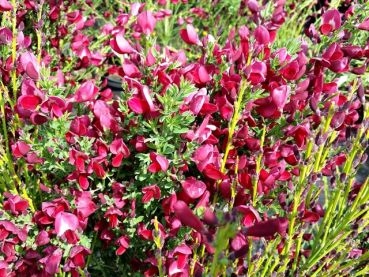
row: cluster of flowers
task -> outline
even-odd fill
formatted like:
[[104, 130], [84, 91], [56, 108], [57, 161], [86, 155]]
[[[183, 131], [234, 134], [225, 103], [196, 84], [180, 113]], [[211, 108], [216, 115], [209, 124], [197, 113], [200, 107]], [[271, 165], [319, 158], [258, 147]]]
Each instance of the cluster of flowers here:
[[[315, 1], [304, 1], [289, 5], [284, 1], [216, 1], [202, 4], [192, 1], [162, 0], [146, 4], [108, 1], [103, 5], [89, 1], [16, 1], [0, 0], [2, 23], [0, 30], [1, 109], [0, 188], [0, 276], [113, 276], [117, 274], [131, 276], [297, 276], [361, 276], [369, 273], [369, 205], [369, 185], [355, 181], [356, 172], [365, 162], [369, 136], [368, 76], [369, 42], [369, 5], [345, 3], [332, 9], [331, 2], [318, 7], [320, 12], [301, 14], [300, 5], [315, 5]], [[113, 77], [122, 81], [118, 92], [109, 85]], [[288, 27], [292, 23], [304, 27], [302, 32], [293, 33]]]

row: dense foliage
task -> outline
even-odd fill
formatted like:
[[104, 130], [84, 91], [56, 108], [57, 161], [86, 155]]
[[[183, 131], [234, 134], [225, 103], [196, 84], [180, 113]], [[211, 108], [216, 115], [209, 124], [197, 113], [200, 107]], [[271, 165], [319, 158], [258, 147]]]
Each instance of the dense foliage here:
[[0, 276], [275, 276], [369, 276], [369, 181], [359, 182], [355, 179], [357, 171], [366, 161], [369, 135], [368, 75], [369, 43], [369, 1], [221, 0], [217, 1], [171, 0], [146, 1], [142, 3], [125, 1], [0, 0], [1, 25], [0, 30], [0, 173]]

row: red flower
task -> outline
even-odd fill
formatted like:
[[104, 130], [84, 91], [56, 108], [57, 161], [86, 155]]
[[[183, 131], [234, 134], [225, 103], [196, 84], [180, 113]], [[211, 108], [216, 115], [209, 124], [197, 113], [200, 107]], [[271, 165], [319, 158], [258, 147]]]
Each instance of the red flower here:
[[288, 226], [288, 220], [285, 218], [278, 218], [274, 219], [271, 219], [267, 221], [263, 222], [259, 222], [250, 227], [246, 229], [245, 234], [245, 235], [249, 236], [264, 237], [272, 236], [277, 233], [281, 234], [281, 235], [285, 234], [286, 230]]
[[11, 3], [6, 0], [0, 0], [0, 11], [3, 12], [9, 11], [13, 9], [13, 7]]
[[270, 41], [270, 35], [267, 29], [263, 26], [260, 25], [255, 29], [254, 34], [253, 34], [256, 40], [260, 45], [265, 45], [266, 47]]
[[188, 44], [191, 45], [201, 45], [201, 43], [198, 37], [198, 35], [195, 29], [191, 24], [187, 24], [187, 25], [186, 29], [181, 29], [180, 31], [180, 35], [183, 41]]
[[333, 9], [325, 12], [322, 17], [322, 22], [319, 30], [322, 34], [327, 35], [327, 34], [336, 30], [340, 28], [341, 24], [341, 16], [338, 10], [334, 9]]
[[133, 52], [133, 49], [128, 41], [124, 38], [124, 34], [122, 33], [118, 33], [115, 37], [110, 40], [110, 45], [114, 51], [118, 53], [119, 54], [129, 54]]
[[32, 52], [27, 51], [20, 56], [20, 63], [23, 69], [27, 75], [31, 78], [35, 80], [38, 80], [40, 77], [40, 67], [38, 63], [37, 58]]
[[59, 273], [60, 269], [60, 264], [62, 257], [63, 253], [54, 246], [48, 246], [42, 251], [47, 253], [48, 255], [43, 258], [44, 259], [39, 260], [39, 263], [43, 264], [45, 267], [45, 272], [50, 275], [53, 276]]
[[0, 241], [2, 241], [7, 238], [9, 234], [15, 234], [18, 232], [18, 228], [10, 221], [2, 220], [0, 222]]
[[152, 13], [149, 11], [147, 10], [143, 12], [137, 17], [137, 23], [141, 30], [145, 35], [150, 35], [153, 31], [155, 27], [156, 23], [156, 20]]
[[116, 155], [113, 159], [112, 163], [113, 167], [119, 167], [123, 158], [127, 158], [130, 154], [130, 152], [128, 148], [124, 142], [123, 139], [116, 139], [111, 143], [110, 147], [110, 151], [111, 153]]
[[62, 236], [65, 232], [69, 230], [74, 231], [79, 227], [79, 221], [77, 217], [73, 214], [64, 212], [59, 212], [55, 218], [55, 230], [58, 235], [58, 236]]
[[153, 196], [156, 199], [160, 199], [161, 195], [161, 192], [159, 187], [155, 184], [155, 185], [144, 187], [142, 190], [142, 192], [144, 195], [142, 199], [142, 203], [144, 204], [150, 201]]
[[203, 225], [201, 221], [199, 219], [192, 211], [187, 205], [185, 202], [181, 201], [177, 201], [173, 206], [175, 215], [182, 223], [183, 224], [188, 226], [194, 229], [198, 232], [202, 232]]
[[206, 190], [206, 185], [201, 181], [197, 180], [193, 177], [188, 177], [190, 178], [187, 178], [183, 181], [181, 183], [183, 189], [188, 196], [193, 199], [196, 199], [202, 196]]
[[119, 247], [116, 252], [117, 255], [122, 255], [129, 247], [129, 237], [125, 235], [123, 236], [122, 236], [116, 240], [115, 244], [118, 244], [119, 246]]
[[79, 103], [81, 103], [93, 100], [97, 94], [99, 90], [98, 87], [95, 86], [93, 81], [88, 81], [84, 83], [80, 87], [75, 94], [74, 98], [74, 102]]
[[10, 210], [12, 214], [17, 215], [21, 214], [24, 211], [29, 207], [29, 204], [27, 200], [23, 199], [21, 199], [19, 195], [13, 195], [8, 193], [4, 193], [4, 195], [7, 199], [4, 203], [4, 210]]
[[165, 171], [168, 169], [169, 165], [169, 161], [162, 156], [153, 152], [151, 153], [150, 154], [150, 158], [153, 163], [149, 166], [148, 171], [152, 173], [156, 173], [160, 171], [166, 172]]
[[246, 72], [245, 72], [248, 77], [248, 82], [249, 80], [252, 85], [256, 85], [261, 83], [265, 81], [267, 70], [265, 63], [257, 61], [251, 65], [246, 68]]
[[78, 171], [81, 172], [85, 170], [85, 165], [84, 163], [87, 159], [88, 161], [88, 155], [82, 152], [78, 151], [73, 148], [72, 148], [69, 153], [69, 157], [70, 161], [71, 164], [76, 166]]
[[108, 218], [109, 220], [109, 224], [111, 229], [113, 229], [117, 227], [118, 223], [118, 215], [121, 216], [124, 214], [118, 209], [116, 208], [109, 208], [109, 210], [105, 213], [104, 218]]
[[188, 262], [188, 255], [191, 255], [192, 253], [191, 249], [187, 246], [187, 245], [183, 244], [179, 246], [178, 246], [172, 251], [172, 255], [173, 257], [177, 256], [177, 266], [179, 269], [183, 269]]
[[86, 264], [85, 261], [85, 256], [92, 254], [91, 250], [82, 245], [74, 245], [70, 250], [68, 258], [63, 268], [63, 271], [69, 271], [74, 268], [84, 268]]
[[357, 25], [357, 28], [361, 30], [364, 30], [369, 31], [369, 18], [366, 18], [363, 22]]
[[27, 144], [21, 141], [19, 141], [17, 142], [11, 146], [13, 155], [18, 158], [22, 157], [28, 153], [32, 147]]

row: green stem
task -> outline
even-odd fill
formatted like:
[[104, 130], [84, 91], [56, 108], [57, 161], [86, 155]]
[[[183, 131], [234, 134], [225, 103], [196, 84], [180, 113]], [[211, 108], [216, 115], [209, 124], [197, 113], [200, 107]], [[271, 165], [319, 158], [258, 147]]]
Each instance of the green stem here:
[[224, 228], [219, 230], [219, 236], [217, 240], [218, 242], [216, 246], [215, 252], [214, 254], [212, 263], [210, 271], [210, 276], [215, 277], [219, 274], [218, 273], [220, 265], [218, 259], [219, 261], [219, 256], [224, 249], [226, 248], [226, 244], [228, 244], [228, 239], [227, 234], [229, 230], [230, 226], [229, 222]]
[[257, 191], [259, 175], [261, 167], [261, 162], [263, 155], [263, 148], [265, 139], [266, 131], [266, 126], [265, 124], [262, 133], [262, 135], [260, 143], [260, 152], [257, 159], [256, 168], [256, 173], [253, 182], [253, 205], [255, 208], [257, 197]]
[[88, 257], [85, 268], [87, 269], [85, 270], [87, 270], [90, 264], [92, 255], [94, 250], [95, 245], [97, 240], [98, 235], [98, 231], [95, 231], [95, 233], [93, 241], [91, 248], [91, 253]]
[[162, 269], [163, 269], [162, 266], [161, 247], [162, 249], [161, 241], [159, 233], [159, 229], [158, 224], [157, 217], [155, 217], [155, 238], [154, 236], [156, 246], [159, 251], [159, 255], [157, 252], [157, 261], [158, 265], [159, 277], [164, 277], [164, 275]]
[[[281, 239], [280, 235], [279, 237], [275, 242], [271, 251], [270, 252], [266, 252], [265, 251], [264, 256], [268, 256], [267, 262], [266, 263], [264, 267], [264, 269], [260, 277], [264, 277], [268, 271], [269, 265], [271, 262], [274, 254], [277, 248], [277, 247], [281, 240]], [[279, 257], [278, 255], [275, 262], [278, 263]]]
[[[225, 173], [225, 169], [226, 163], [232, 144], [232, 140], [236, 125], [239, 119], [239, 117], [240, 109], [244, 94], [248, 85], [248, 83], [244, 80], [242, 80], [240, 90], [237, 101], [234, 105], [235, 112], [234, 113], [229, 131], [227, 143], [224, 155], [222, 162], [220, 171], [224, 174]], [[221, 181], [217, 181], [217, 188], [213, 203], [217, 203], [218, 195], [219, 185]]]
[[7, 128], [6, 120], [5, 116], [5, 103], [1, 89], [0, 90], [0, 100], [2, 117], [3, 131], [4, 136], [5, 140], [6, 147], [5, 152], [6, 150], [6, 154], [8, 157], [8, 159], [10, 159], [9, 146], [9, 142]]
[[[165, 44], [164, 45], [168, 46], [169, 42], [170, 35], [169, 30], [169, 17], [166, 16], [164, 20], [164, 35], [165, 39], [164, 40]], [[171, 3], [171, 1], [166, 1], [166, 9], [170, 9]]]
[[200, 245], [197, 245], [198, 243], [198, 239], [197, 237], [195, 243], [197, 246], [195, 248], [194, 246], [193, 252], [194, 252], [193, 256], [192, 263], [190, 271], [190, 276], [193, 276], [195, 267], [196, 266], [197, 258], [197, 254], [198, 246]]
[[297, 264], [300, 251], [302, 242], [302, 237], [304, 233], [302, 230], [298, 237], [295, 241], [297, 241], [296, 249], [295, 251], [295, 255], [292, 267], [292, 273], [294, 273], [297, 267]]
[[18, 101], [17, 100], [17, 87], [16, 68], [16, 56], [17, 50], [16, 52], [17, 38], [16, 19], [17, 8], [16, 5], [16, 0], [12, 0], [13, 9], [12, 14], [12, 33], [13, 37], [12, 44], [12, 62], [13, 68], [12, 72], [13, 90], [14, 102]]

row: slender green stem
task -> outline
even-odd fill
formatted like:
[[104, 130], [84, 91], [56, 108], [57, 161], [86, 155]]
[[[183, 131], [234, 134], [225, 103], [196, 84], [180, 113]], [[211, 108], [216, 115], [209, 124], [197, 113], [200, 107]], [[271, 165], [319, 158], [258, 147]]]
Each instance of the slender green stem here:
[[220, 268], [219, 257], [223, 250], [227, 247], [228, 241], [228, 233], [230, 226], [229, 222], [225, 227], [219, 230], [219, 237], [217, 237], [217, 243], [210, 270], [210, 276], [215, 277], [218, 275], [219, 269]]
[[159, 233], [159, 229], [158, 224], [157, 217], [155, 217], [155, 238], [154, 236], [156, 246], [158, 250], [156, 254], [157, 258], [158, 265], [159, 277], [164, 277], [162, 264], [161, 249], [162, 249], [161, 240]]
[[256, 175], [253, 181], [253, 206], [255, 207], [257, 199], [257, 192], [258, 182], [261, 166], [261, 162], [263, 155], [263, 148], [265, 139], [266, 131], [266, 126], [265, 124], [262, 133], [262, 135], [260, 143], [260, 152], [257, 158], [256, 165]]
[[5, 150], [9, 160], [10, 157], [9, 150], [9, 143], [7, 127], [6, 120], [5, 107], [5, 103], [1, 89], [0, 90], [0, 105], [2, 115], [3, 133], [5, 140], [5, 144], [6, 148]]
[[198, 243], [198, 238], [196, 238], [195, 244], [197, 245], [195, 248], [194, 246], [193, 252], [194, 252], [193, 256], [192, 263], [190, 271], [190, 276], [193, 276], [195, 267], [196, 266], [197, 258], [197, 254], [198, 246], [199, 246]]
[[[303, 183], [305, 182], [305, 178], [307, 171], [307, 164], [306, 166], [302, 166], [299, 181], [294, 193], [294, 196], [292, 213], [290, 216], [288, 231], [288, 238], [282, 253], [283, 253], [282, 264], [284, 265], [278, 270], [278, 274], [284, 271], [287, 267], [287, 261], [291, 246], [292, 246], [293, 235], [297, 213], [298, 206], [300, 205], [300, 195], [301, 197]], [[275, 265], [276, 267], [276, 262]]]
[[87, 270], [90, 264], [92, 255], [94, 250], [98, 235], [98, 231], [95, 231], [95, 233], [93, 241], [91, 248], [91, 253], [88, 257], [85, 268], [87, 269], [85, 270]]
[[17, 8], [16, 4], [17, 2], [16, 0], [12, 0], [13, 9], [12, 14], [12, 33], [13, 37], [12, 44], [12, 63], [13, 67], [12, 74], [13, 88], [13, 92], [14, 102], [18, 101], [17, 100], [17, 89], [16, 60], [16, 56], [17, 50], [16, 52], [17, 39], [17, 35], [16, 22], [17, 22], [16, 18]]
[[[264, 255], [269, 257], [268, 258], [267, 261], [264, 267], [264, 269], [260, 277], [264, 277], [268, 271], [269, 265], [271, 262], [278, 245], [280, 243], [281, 239], [280, 235], [277, 240], [275, 240], [272, 250], [271, 249], [270, 253], [265, 252]], [[275, 264], [278, 264], [279, 260], [279, 256], [277, 256], [276, 259]], [[275, 266], [271, 267], [274, 268]], [[269, 276], [268, 274], [267, 276]], [[269, 271], [270, 273], [270, 270]]]
[[[241, 86], [237, 101], [234, 105], [234, 109], [235, 109], [231, 124], [229, 131], [227, 143], [224, 155], [222, 162], [220, 171], [225, 174], [225, 169], [226, 163], [229, 153], [230, 149], [231, 150], [233, 134], [234, 134], [235, 128], [239, 119], [239, 117], [240, 109], [244, 94], [248, 85], [248, 83], [244, 80], [242, 80]], [[217, 203], [218, 193], [220, 181], [218, 181], [217, 184], [217, 190], [214, 199], [213, 203]]]
[[300, 250], [302, 242], [302, 237], [304, 232], [302, 230], [301, 232], [298, 236], [298, 238], [294, 241], [297, 242], [296, 247], [294, 260], [292, 266], [292, 273], [295, 272], [295, 271], [297, 267], [298, 258], [300, 253]]

